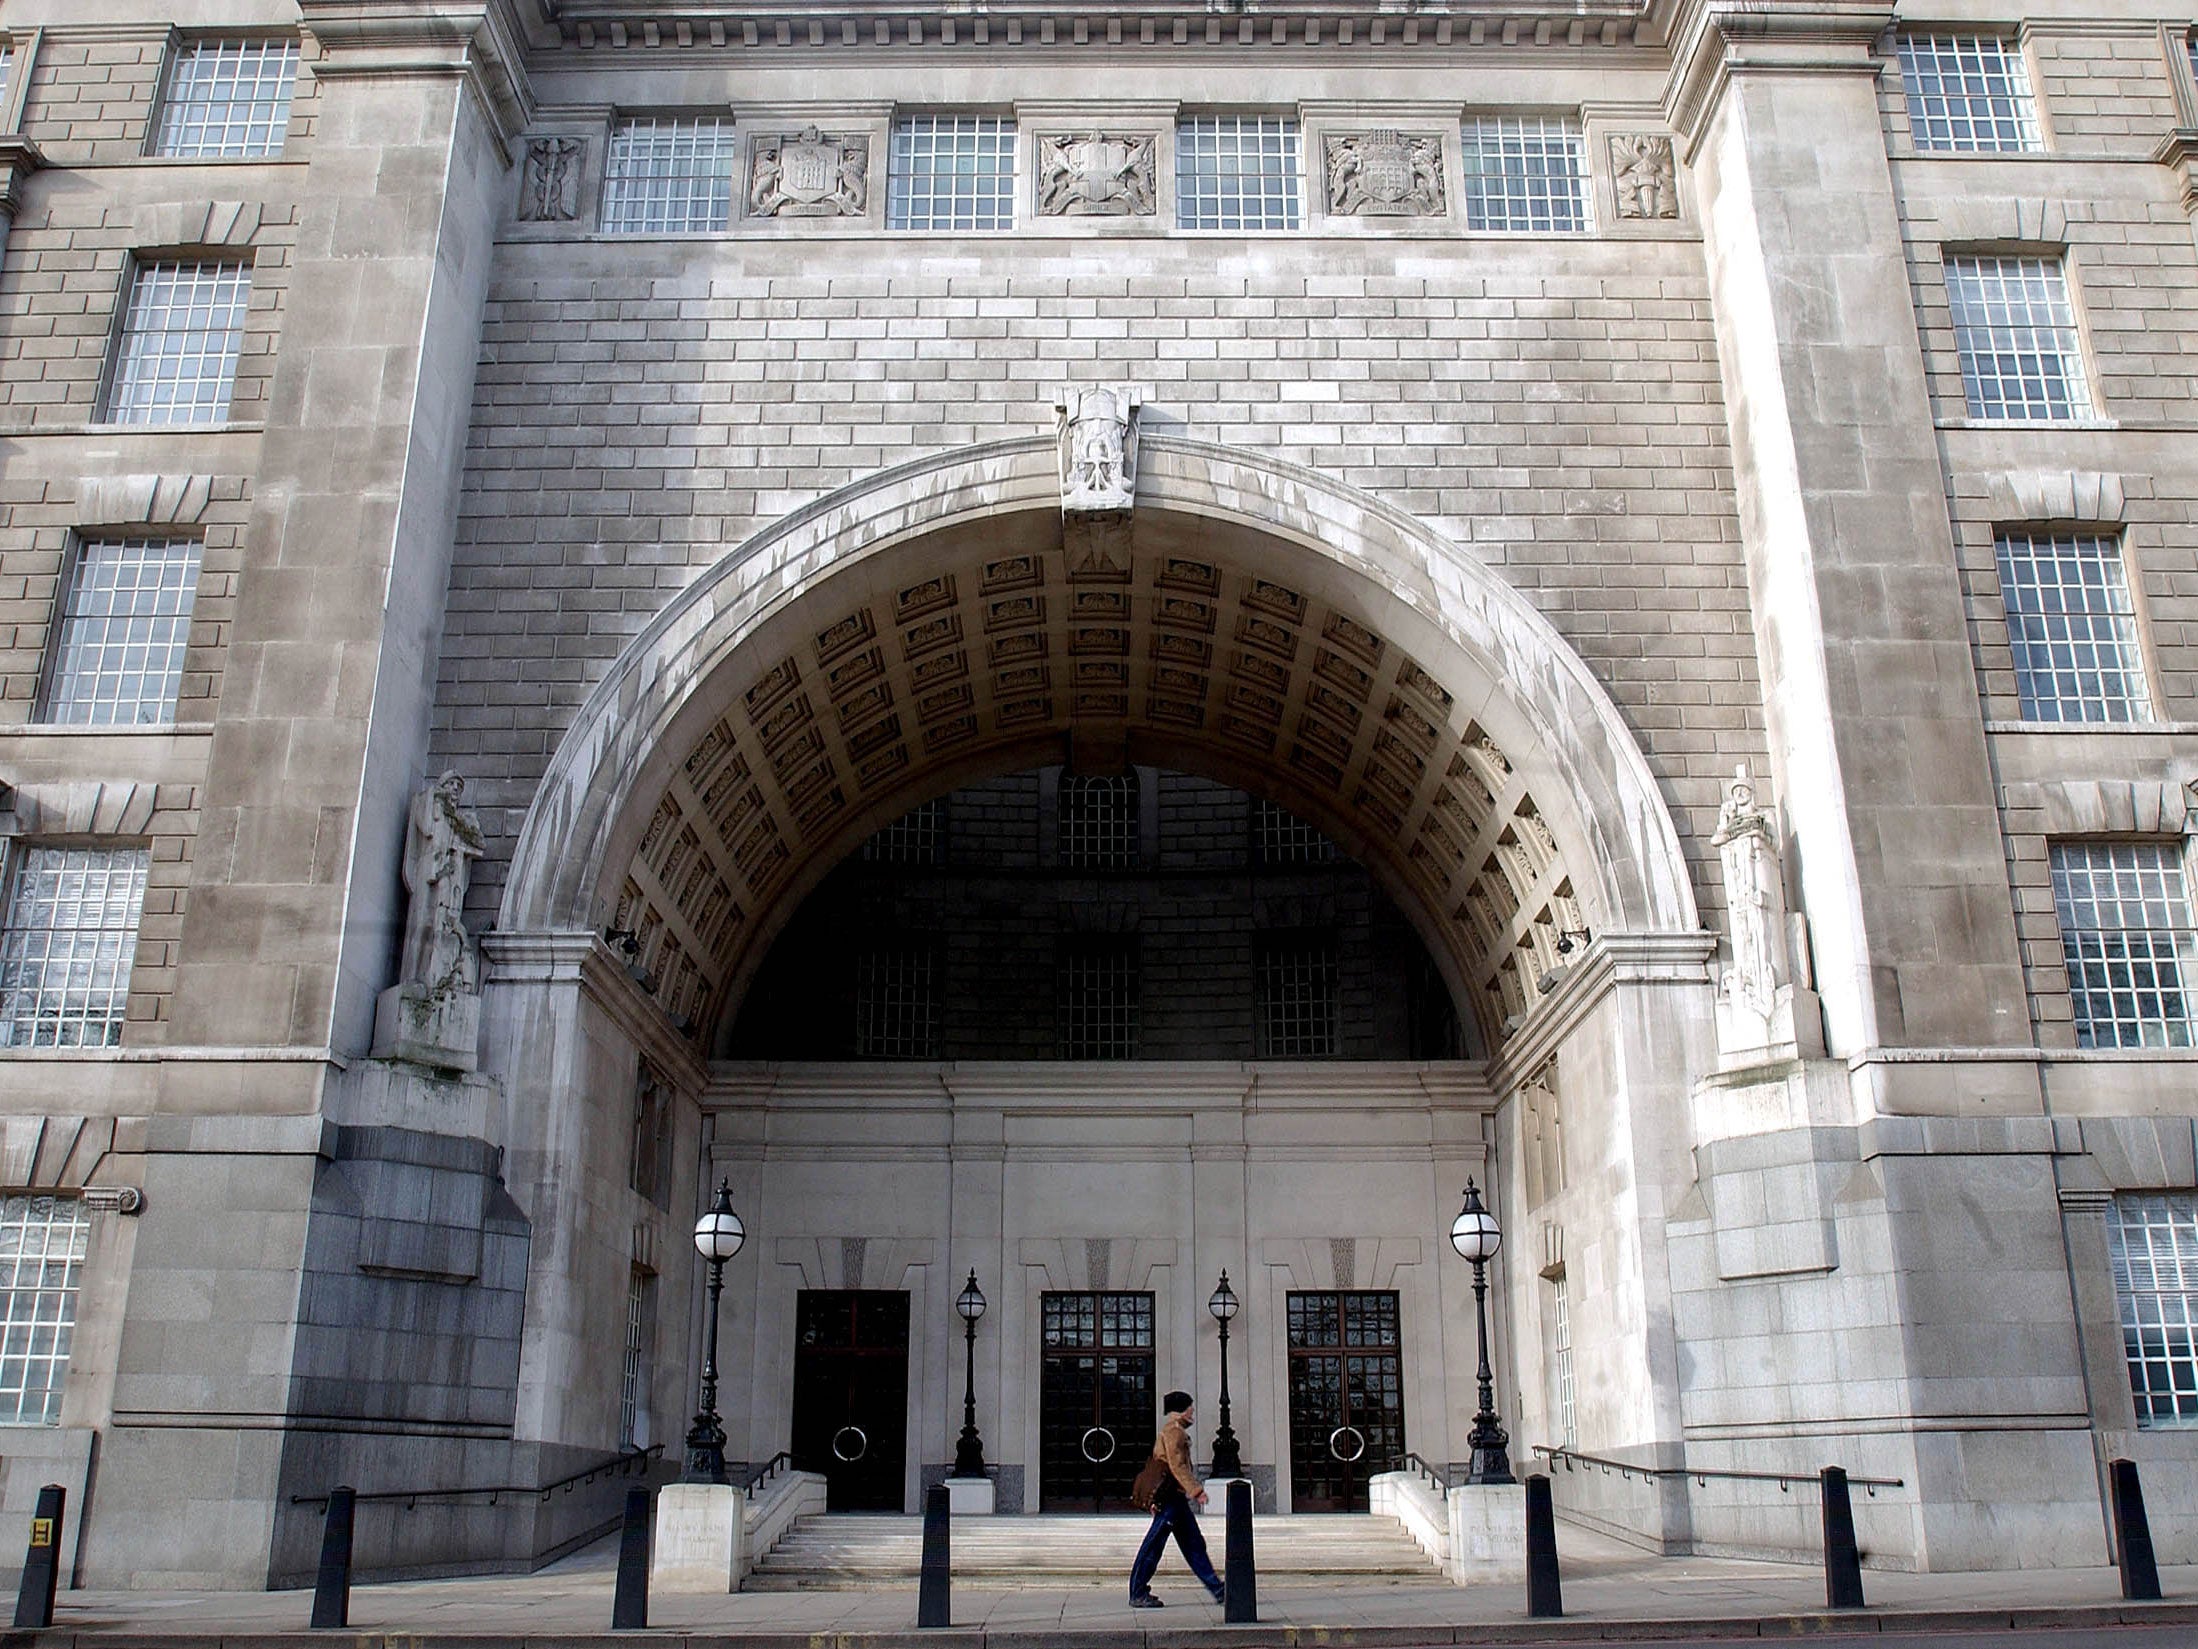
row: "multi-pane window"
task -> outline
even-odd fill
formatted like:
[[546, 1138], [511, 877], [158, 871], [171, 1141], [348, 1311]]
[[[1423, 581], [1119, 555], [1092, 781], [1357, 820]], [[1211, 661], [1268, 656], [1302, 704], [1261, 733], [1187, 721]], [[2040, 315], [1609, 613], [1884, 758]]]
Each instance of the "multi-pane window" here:
[[2184, 38], [2189, 68], [2194, 86], [2198, 86], [2198, 29], [2195, 29]]
[[299, 52], [295, 40], [205, 40], [185, 45], [172, 60], [150, 152], [157, 156], [183, 158], [258, 158], [280, 154], [288, 122]]
[[81, 1271], [86, 1253], [90, 1222], [80, 1199], [19, 1195], [0, 1198], [0, 1337], [0, 1424], [58, 1424]]
[[148, 426], [222, 422], [227, 419], [248, 304], [252, 273], [249, 263], [163, 260], [138, 264], [132, 278], [105, 401], [104, 418], [114, 424]]
[[1962, 152], [2031, 152], [2041, 147], [2031, 90], [2020, 53], [2007, 41], [1991, 37], [1917, 34], [1900, 36], [1897, 46], [1905, 87], [1912, 142], [1919, 151]]
[[936, 865], [942, 861], [945, 837], [945, 803], [942, 797], [921, 804], [866, 838], [861, 850], [861, 858], [868, 862], [923, 865]]
[[1333, 1058], [1338, 1050], [1337, 958], [1334, 941], [1318, 936], [1267, 937], [1256, 949], [1257, 1052], [1261, 1058]]
[[1551, 1280], [1552, 1370], [1557, 1428], [1562, 1447], [1577, 1447], [1576, 1392], [1567, 1276], [1560, 1270]]
[[857, 955], [855, 1001], [856, 1014], [855, 1051], [860, 1058], [936, 1058], [938, 1034], [934, 951], [926, 945], [876, 946]]
[[650, 1352], [654, 1339], [656, 1275], [640, 1265], [632, 1266], [630, 1276], [621, 1364], [619, 1447], [632, 1448], [643, 1446], [642, 1423], [646, 1410]]
[[2149, 702], [2138, 646], [2135, 614], [2120, 544], [2115, 538], [2095, 535], [2062, 536], [2024, 532], [2000, 534], [1996, 547], [2016, 678], [2024, 719], [2045, 722], [2126, 722], [2148, 718]]
[[1313, 826], [1276, 804], [1264, 799], [1254, 799], [1253, 843], [1256, 861], [1268, 865], [1332, 862], [1336, 856], [1335, 844]]
[[2116, 1196], [2108, 1220], [2109, 1247], [2138, 1427], [2147, 1428], [2198, 1424], [2198, 1194], [2180, 1192]]
[[12, 79], [12, 45], [0, 44], [0, 109], [4, 109]]
[[614, 127], [607, 153], [603, 188], [602, 229], [611, 234], [684, 234], [722, 232], [730, 226], [736, 139], [731, 122], [714, 117], [628, 119]]
[[5, 925], [0, 931], [0, 1047], [103, 1047], [119, 1045], [149, 861], [144, 849], [107, 850], [33, 847], [23, 850], [15, 866]]
[[2192, 1003], [2187, 990], [2195, 949], [2192, 910], [2179, 841], [2076, 842], [2051, 845], [2051, 872], [2080, 1047], [2192, 1047]]
[[1069, 1059], [1129, 1059], [1138, 1056], [1139, 986], [1135, 941], [1116, 937], [1087, 936], [1063, 942], [1059, 960], [1058, 1025], [1061, 1057]]
[[889, 153], [887, 227], [895, 229], [946, 231], [993, 231], [1013, 228], [1016, 125], [1006, 118], [973, 116], [924, 116], [900, 120], [893, 129]]
[[1585, 142], [1576, 121], [1537, 117], [1490, 117], [1468, 122], [1463, 129], [1464, 196], [1466, 225], [1471, 230], [1538, 233], [1582, 233], [1589, 227]]
[[121, 538], [84, 541], [79, 545], [59, 620], [58, 637], [40, 719], [57, 724], [140, 725], [172, 722], [200, 566], [200, 546], [194, 540]]
[[1298, 123], [1294, 119], [1220, 116], [1183, 119], [1177, 126], [1177, 225], [1183, 229], [1241, 231], [1298, 229], [1302, 188], [1301, 140]]
[[1958, 255], [1945, 259], [1945, 277], [1970, 417], [2027, 421], [2090, 417], [2092, 409], [2064, 267], [2058, 258]]
[[1060, 864], [1067, 869], [1133, 869], [1138, 862], [1139, 788], [1135, 774], [1112, 776], [1064, 776], [1059, 784], [1057, 814]]

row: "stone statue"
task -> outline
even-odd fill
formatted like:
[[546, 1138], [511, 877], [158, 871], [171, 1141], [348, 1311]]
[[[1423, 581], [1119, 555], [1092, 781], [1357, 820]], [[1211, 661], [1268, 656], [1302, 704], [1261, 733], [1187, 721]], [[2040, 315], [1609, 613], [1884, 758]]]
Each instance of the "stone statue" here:
[[1799, 914], [1789, 917], [1786, 906], [1778, 816], [1774, 805], [1760, 802], [1746, 764], [1739, 765], [1729, 783], [1712, 844], [1719, 852], [1725, 894], [1730, 960], [1719, 977], [1718, 1020], [1721, 1047], [1728, 1062], [1743, 1063], [1771, 1058], [1820, 1057], [1823, 1051], [1821, 1021], [1808, 967], [1806, 923]]
[[416, 794], [410, 807], [402, 871], [410, 902], [400, 965], [400, 982], [437, 995], [478, 989], [477, 949], [463, 922], [463, 907], [470, 876], [470, 863], [486, 849], [477, 819], [459, 804], [465, 782], [456, 772], [446, 772], [431, 786]]
[[1618, 218], [1637, 220], [1665, 220], [1678, 218], [1673, 149], [1669, 137], [1652, 133], [1622, 133], [1611, 136], [1609, 142]]
[[1070, 514], [1129, 512], [1134, 504], [1136, 457], [1136, 417], [1141, 398], [1139, 390], [1129, 385], [1066, 387], [1057, 398], [1063, 510]]

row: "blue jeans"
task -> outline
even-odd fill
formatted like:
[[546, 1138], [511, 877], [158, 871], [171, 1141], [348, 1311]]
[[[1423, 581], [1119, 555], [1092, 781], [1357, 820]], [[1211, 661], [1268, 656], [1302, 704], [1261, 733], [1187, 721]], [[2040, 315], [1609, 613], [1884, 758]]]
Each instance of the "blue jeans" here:
[[1193, 1574], [1213, 1593], [1219, 1594], [1222, 1583], [1214, 1571], [1194, 1508], [1188, 1497], [1177, 1494], [1164, 1499], [1154, 1510], [1153, 1520], [1134, 1561], [1129, 1582], [1130, 1595], [1134, 1598], [1146, 1595], [1171, 1531]]

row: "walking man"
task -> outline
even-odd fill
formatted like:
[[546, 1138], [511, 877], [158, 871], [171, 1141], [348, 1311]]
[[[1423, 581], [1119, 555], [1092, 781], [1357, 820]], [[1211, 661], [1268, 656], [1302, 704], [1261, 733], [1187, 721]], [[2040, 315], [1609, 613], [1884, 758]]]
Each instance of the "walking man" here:
[[1153, 1495], [1153, 1520], [1133, 1564], [1129, 1584], [1132, 1608], [1160, 1608], [1163, 1602], [1150, 1592], [1150, 1583], [1171, 1531], [1190, 1569], [1217, 1602], [1223, 1601], [1223, 1585], [1213, 1569], [1195, 1509], [1207, 1503], [1207, 1493], [1191, 1466], [1192, 1397], [1181, 1390], [1168, 1392], [1163, 1399], [1165, 1417], [1152, 1451], [1167, 1466]]

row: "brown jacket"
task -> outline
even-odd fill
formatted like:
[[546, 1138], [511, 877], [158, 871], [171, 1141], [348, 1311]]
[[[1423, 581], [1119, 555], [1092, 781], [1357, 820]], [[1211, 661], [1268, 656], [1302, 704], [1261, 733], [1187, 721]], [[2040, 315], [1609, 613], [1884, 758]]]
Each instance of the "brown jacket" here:
[[1191, 1461], [1191, 1442], [1187, 1425], [1179, 1414], [1166, 1417], [1155, 1441], [1154, 1452], [1162, 1456], [1172, 1476], [1187, 1498], [1196, 1499], [1203, 1487], [1194, 1470]]

